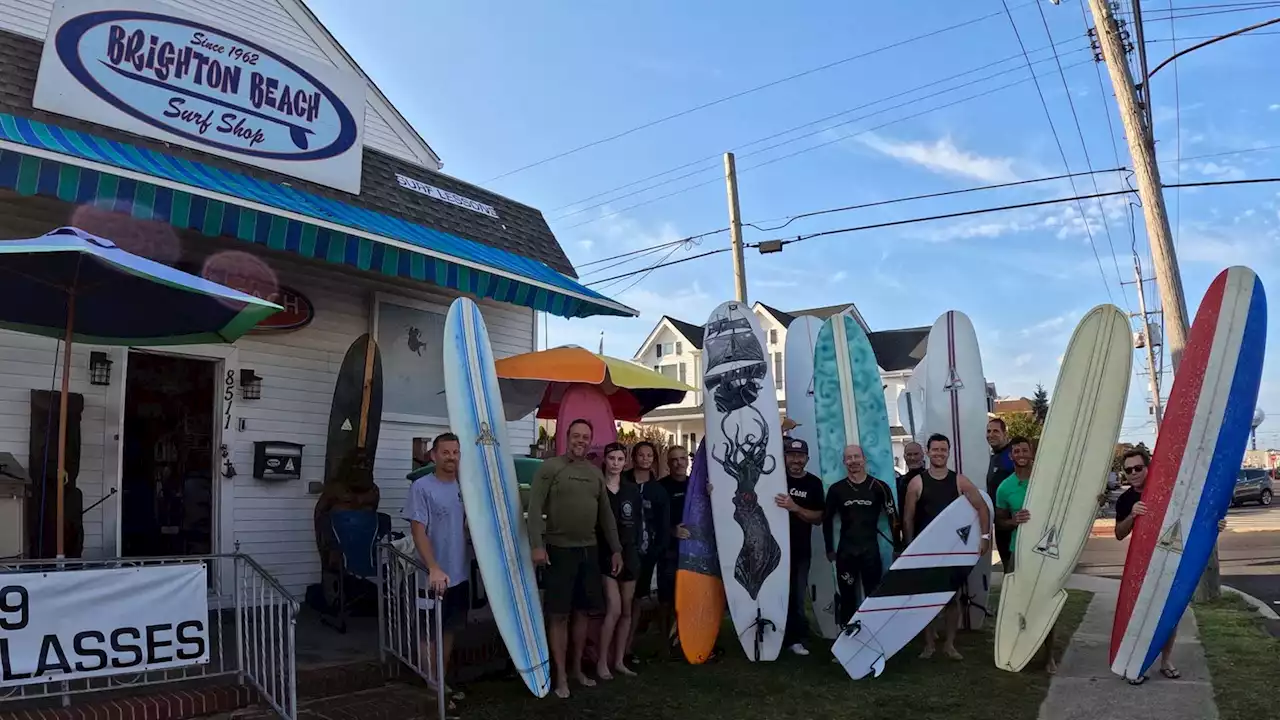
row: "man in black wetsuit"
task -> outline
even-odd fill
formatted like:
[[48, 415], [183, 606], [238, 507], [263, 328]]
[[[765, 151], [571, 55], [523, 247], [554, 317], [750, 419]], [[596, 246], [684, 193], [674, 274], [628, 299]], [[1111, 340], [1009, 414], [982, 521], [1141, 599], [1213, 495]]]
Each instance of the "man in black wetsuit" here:
[[806, 611], [810, 572], [813, 527], [823, 522], [824, 509], [823, 486], [820, 478], [806, 471], [809, 455], [808, 443], [798, 438], [785, 438], [783, 446], [787, 477], [788, 493], [775, 496], [775, 504], [789, 512], [791, 553], [790, 582], [790, 598], [783, 645], [796, 655], [805, 656], [810, 654], [804, 644], [809, 632]]
[[[986, 438], [991, 449], [991, 455], [986, 480], [986, 493], [994, 501], [1000, 484], [1015, 471], [1012, 458], [1005, 420], [997, 417], [989, 420], [986, 427]], [[994, 536], [996, 548], [1003, 568], [1008, 567], [1012, 560], [1012, 554], [1010, 548], [1013, 531], [996, 525]]]
[[[884, 573], [880, 549], [881, 530], [878, 525], [882, 516], [889, 518], [890, 542], [895, 542], [897, 514], [889, 484], [867, 474], [865, 457], [861, 446], [851, 445], [844, 449], [845, 479], [831, 486], [827, 495], [823, 524], [825, 547], [828, 558], [835, 563], [837, 578], [837, 620], [842, 627], [849, 622], [857, 608], [857, 587], [860, 580], [864, 598], [874, 592]], [[838, 548], [834, 538], [834, 522], [838, 519], [841, 524]]]
[[[940, 434], [933, 434], [928, 438], [927, 449], [930, 466], [928, 470], [912, 479], [908, 485], [903, 514], [904, 540], [909, 544], [918, 535], [954, 501], [963, 495], [978, 512], [980, 528], [989, 528], [991, 521], [989, 510], [978, 489], [968, 478], [949, 469], [947, 463], [951, 451], [949, 438]], [[944, 655], [956, 660], [964, 659], [955, 648], [954, 643], [961, 617], [959, 598], [954, 596], [943, 611], [945, 619]], [[927, 659], [935, 653], [935, 632], [932, 626], [925, 630], [925, 645], [921, 657]], [[991, 550], [991, 536], [985, 530], [980, 539], [979, 552], [983, 556]], [[971, 568], [965, 567], [957, 572], [953, 582], [958, 590], [964, 584]]]
[[679, 648], [675, 619], [675, 588], [679, 551], [679, 542], [690, 535], [683, 523], [683, 518], [688, 482], [690, 459], [688, 450], [680, 446], [674, 446], [667, 451], [667, 463], [669, 474], [659, 479], [659, 485], [665, 490], [667, 497], [670, 534], [663, 556], [659, 558], [657, 565], [657, 580], [658, 600], [664, 629], [667, 633], [668, 642], [673, 653]]

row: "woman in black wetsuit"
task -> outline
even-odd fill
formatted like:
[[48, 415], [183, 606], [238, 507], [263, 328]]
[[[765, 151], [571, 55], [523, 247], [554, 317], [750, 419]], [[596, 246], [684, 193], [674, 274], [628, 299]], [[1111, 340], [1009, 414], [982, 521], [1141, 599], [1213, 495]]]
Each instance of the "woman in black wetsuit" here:
[[[627, 641], [630, 633], [635, 581], [639, 566], [639, 522], [641, 500], [638, 485], [622, 481], [622, 473], [626, 463], [626, 447], [618, 443], [611, 443], [604, 448], [603, 473], [622, 548], [623, 566], [618, 575], [613, 576], [607, 560], [602, 560], [601, 567], [606, 597], [606, 613], [602, 623], [598, 647], [597, 675], [604, 680], [612, 679], [611, 669], [624, 675], [635, 675], [624, 663]], [[607, 544], [600, 538], [600, 546], [607, 548]]]

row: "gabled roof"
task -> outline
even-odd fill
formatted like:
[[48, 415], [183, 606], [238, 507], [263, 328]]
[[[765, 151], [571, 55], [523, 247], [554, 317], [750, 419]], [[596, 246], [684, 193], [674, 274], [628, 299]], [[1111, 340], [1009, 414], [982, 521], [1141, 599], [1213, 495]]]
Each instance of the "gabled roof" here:
[[854, 303], [845, 303], [836, 305], [791, 311], [790, 315], [794, 318], [807, 315], [816, 317], [824, 320], [832, 316], [842, 312], [849, 308]]
[[703, 348], [704, 332], [704, 326], [695, 325], [669, 316], [664, 316], [676, 329], [683, 336], [697, 349], [701, 350]]
[[890, 372], [913, 369], [925, 355], [930, 326], [913, 328], [889, 330], [869, 333], [869, 338], [878, 363], [882, 370]]
[[791, 323], [795, 320], [796, 316], [763, 303], [756, 303], [763, 309], [774, 317], [784, 327], [789, 327]]

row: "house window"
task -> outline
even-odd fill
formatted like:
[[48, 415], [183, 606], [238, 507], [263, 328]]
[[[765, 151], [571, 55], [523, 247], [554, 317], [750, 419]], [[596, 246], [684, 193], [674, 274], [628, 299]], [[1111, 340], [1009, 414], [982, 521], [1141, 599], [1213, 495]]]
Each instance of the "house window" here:
[[655, 353], [657, 358], [662, 358], [664, 353], [663, 352], [663, 343], [659, 343], [655, 345]]
[[770, 344], [776, 345], [778, 342], [778, 338], [777, 329], [770, 329], [769, 334], [769, 340]]
[[683, 383], [687, 381], [687, 371], [686, 366], [683, 362], [678, 365], [678, 375], [679, 381]]
[[683, 369], [683, 365], [670, 364], [654, 368], [664, 376], [674, 379], [677, 379], [679, 374], [679, 369]]
[[676, 340], [675, 345], [675, 350], [674, 354], [678, 355], [682, 355], [682, 342]]
[[697, 447], [697, 438], [696, 433], [689, 433], [689, 444], [688, 448], [691, 453], [696, 451]]
[[783, 354], [779, 352], [773, 354], [775, 382], [775, 386], [778, 390], [783, 388]]

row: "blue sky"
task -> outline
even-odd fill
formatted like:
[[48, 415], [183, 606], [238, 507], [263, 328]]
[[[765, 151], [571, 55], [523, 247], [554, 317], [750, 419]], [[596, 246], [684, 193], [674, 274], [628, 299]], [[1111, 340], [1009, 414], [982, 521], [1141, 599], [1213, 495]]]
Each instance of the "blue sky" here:
[[[737, 148], [743, 220], [758, 223], [807, 211], [1063, 173], [1065, 167], [1031, 81], [934, 111], [925, 111], [1029, 76], [1000, 0], [772, 3], [748, 1], [732, 5], [654, 0], [643, 3], [422, 3], [405, 0], [307, 0], [316, 13], [445, 161], [445, 171], [540, 208], [576, 265], [728, 225], [719, 153]], [[1075, 205], [1060, 205], [831, 236], [791, 245], [781, 254], [746, 253], [749, 297], [788, 310], [854, 301], [874, 329], [927, 325], [948, 308], [966, 311], [978, 329], [986, 374], [1003, 395], [1029, 395], [1038, 381], [1052, 391], [1058, 362], [1077, 319], [1098, 302], [1136, 310], [1133, 277], [1127, 204], [1114, 200], [1084, 202], [1085, 223]], [[1280, 144], [1280, 100], [1272, 67], [1280, 35], [1232, 39], [1186, 56], [1161, 72], [1151, 82], [1158, 149], [1166, 182], [1280, 176], [1280, 150], [1204, 156]], [[1008, 2], [1035, 67], [1072, 172], [1087, 168], [1068, 100], [1074, 104], [1093, 168], [1117, 166], [1108, 116], [1118, 140], [1120, 166], [1129, 164], [1109, 83], [1090, 58], [1079, 0], [1043, 5], [1071, 95], [1063, 88], [1039, 11], [1024, 0]], [[1214, 275], [1232, 263], [1252, 266], [1265, 282], [1280, 275], [1278, 183], [1168, 192], [1190, 315]], [[630, 288], [633, 278], [600, 288], [643, 312], [641, 320], [551, 320], [550, 343], [595, 346], [603, 329], [607, 353], [630, 357], [662, 313], [698, 323], [733, 291], [730, 255], [725, 254], [657, 270]], [[748, 227], [747, 241], [1072, 195], [1071, 183], [1061, 181], [803, 219], [771, 234]], [[921, 34], [992, 14], [969, 25], [807, 75], [497, 180], [508, 171], [700, 104]], [[1216, 35], [1271, 17], [1275, 9], [1202, 15], [1203, 9], [1180, 10], [1172, 31], [1167, 0], [1146, 2], [1148, 41]], [[1280, 338], [1272, 321], [1269, 362], [1259, 405], [1277, 416], [1261, 428], [1258, 444], [1280, 446], [1280, 384], [1271, 372]], [[1146, 376], [1134, 375], [1122, 436], [1149, 440]], [[755, 145], [752, 141], [1007, 58], [1001, 64]], [[701, 159], [673, 175], [694, 175], [621, 199], [670, 175], [585, 202], [586, 197]], [[583, 277], [586, 282], [645, 267], [664, 253], [610, 270]], [[1152, 67], [1173, 51], [1171, 42], [1148, 42]], [[669, 259], [728, 245], [723, 233]], [[1100, 190], [1117, 190], [1124, 181], [1115, 174], [1095, 176]], [[1138, 212], [1137, 246], [1145, 267], [1149, 258]], [[936, 92], [1003, 71], [1003, 75], [931, 97]], [[1093, 193], [1093, 180], [1082, 176], [1074, 189]], [[1175, 0], [1174, 7], [1203, 6], [1209, 2]], [[630, 206], [702, 183], [676, 196]], [[1147, 304], [1160, 304], [1151, 285]]]

